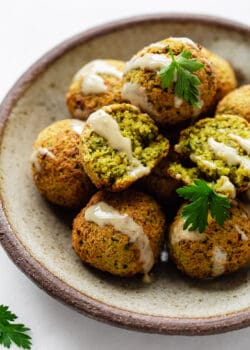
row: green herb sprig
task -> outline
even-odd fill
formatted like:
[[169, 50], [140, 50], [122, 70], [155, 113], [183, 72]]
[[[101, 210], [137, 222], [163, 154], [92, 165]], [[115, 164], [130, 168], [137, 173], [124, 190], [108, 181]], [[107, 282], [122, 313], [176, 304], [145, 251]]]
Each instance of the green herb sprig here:
[[10, 311], [8, 307], [9, 306], [0, 305], [0, 344], [7, 348], [10, 348], [11, 344], [13, 343], [17, 345], [19, 347], [25, 349], [31, 349], [31, 338], [26, 332], [30, 330], [30, 329], [25, 326], [26, 325], [16, 323], [12, 323], [17, 319], [17, 316]]
[[229, 201], [227, 197], [222, 195], [218, 195], [213, 189], [213, 187], [208, 185], [205, 181], [196, 179], [193, 184], [179, 188], [177, 191], [178, 195], [191, 202], [190, 204], [184, 206], [181, 213], [181, 217], [185, 219], [183, 228], [192, 231], [199, 229], [200, 233], [204, 232], [208, 224], [208, 217], [209, 213], [216, 221], [220, 226], [223, 226], [224, 222], [228, 219], [229, 215], [228, 209], [231, 207]]
[[192, 52], [184, 50], [176, 59], [172, 51], [169, 52], [172, 60], [171, 64], [165, 67], [159, 71], [159, 76], [160, 74], [162, 88], [165, 90], [174, 82], [176, 76], [176, 82], [174, 88], [176, 94], [179, 98], [183, 98], [187, 102], [193, 105], [198, 108], [201, 108], [201, 105], [199, 101], [199, 91], [197, 86], [201, 85], [200, 79], [193, 73], [199, 70], [204, 67], [204, 64], [200, 62], [196, 59], [192, 57]]

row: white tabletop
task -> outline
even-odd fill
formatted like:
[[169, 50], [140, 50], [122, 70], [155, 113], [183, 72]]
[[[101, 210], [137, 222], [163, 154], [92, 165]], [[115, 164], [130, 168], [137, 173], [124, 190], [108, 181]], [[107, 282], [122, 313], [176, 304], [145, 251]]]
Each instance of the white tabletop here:
[[[44, 53], [64, 39], [76, 33], [95, 25], [122, 17], [146, 13], [171, 12], [198, 13], [222, 16], [240, 21], [250, 26], [250, 2], [246, 0], [231, 1], [227, 0], [212, 0], [208, 1], [192, 0], [185, 1], [177, 0], [128, 0], [122, 1], [114, 0], [0, 0], [0, 40], [1, 44], [0, 87], [0, 101], [4, 96], [10, 87], [26, 68]], [[140, 349], [147, 350], [170, 349], [205, 350], [212, 349], [229, 350], [235, 348], [239, 350], [249, 349], [250, 328], [221, 335], [198, 337], [188, 337], [153, 335], [134, 332], [116, 328], [95, 321], [83, 316], [54, 300], [36, 286], [21, 273], [7, 256], [0, 246], [0, 304], [7, 304], [20, 317], [20, 321], [30, 326], [34, 350], [93, 350], [97, 349], [106, 350]]]

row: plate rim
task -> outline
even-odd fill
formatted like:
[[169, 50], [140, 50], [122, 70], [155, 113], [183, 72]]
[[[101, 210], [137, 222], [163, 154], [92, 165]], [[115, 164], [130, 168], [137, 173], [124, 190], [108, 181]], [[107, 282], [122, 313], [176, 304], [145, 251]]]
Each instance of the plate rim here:
[[[205, 335], [225, 332], [250, 326], [250, 307], [236, 312], [215, 316], [194, 318], [184, 317], [172, 318], [174, 317], [152, 316], [123, 310], [92, 298], [78, 291], [57, 277], [38, 261], [19, 240], [9, 220], [2, 196], [0, 194], [0, 242], [11, 259], [28, 277], [51, 296], [91, 318], [123, 328], [151, 333], [179, 335]], [[239, 22], [215, 16], [174, 13], [158, 13], [151, 15], [142, 15], [125, 18], [99, 25], [84, 31], [67, 39], [46, 53], [26, 70], [6, 95], [0, 106], [0, 145], [2, 145], [5, 127], [12, 110], [18, 101], [33, 82], [54, 62], [70, 50], [92, 39], [127, 27], [145, 22], [159, 22], [164, 21], [186, 23], [191, 22], [214, 25], [239, 32], [246, 35], [250, 35], [250, 27]]]

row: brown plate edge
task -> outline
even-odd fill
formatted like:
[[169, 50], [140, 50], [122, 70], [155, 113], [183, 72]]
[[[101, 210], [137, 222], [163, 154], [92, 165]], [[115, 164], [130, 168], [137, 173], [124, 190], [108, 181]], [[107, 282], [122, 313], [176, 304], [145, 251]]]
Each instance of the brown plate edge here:
[[[51, 273], [34, 258], [30, 254], [20, 242], [15, 233], [8, 220], [3, 201], [1, 199], [0, 216], [0, 242], [10, 257], [17, 266], [41, 288], [47, 291], [47, 293], [64, 303], [72, 307], [78, 311], [94, 319], [102, 321], [109, 324], [129, 329], [152, 333], [180, 335], [205, 335], [226, 332], [250, 326], [250, 308], [236, 313], [205, 318], [170, 318], [158, 316], [152, 316], [130, 312], [111, 306], [89, 297], [79, 292]], [[213, 16], [170, 13], [168, 14], [160, 14], [136, 16], [104, 24], [83, 32], [63, 42], [43, 56], [28, 69], [20, 78], [9, 92], [3, 101], [0, 107], [0, 142], [2, 143], [4, 129], [9, 116], [16, 103], [31, 84], [47, 67], [59, 58], [65, 53], [75, 47], [97, 36], [101, 36], [110, 32], [143, 22], [156, 22], [165, 21], [206, 23], [237, 31], [246, 35], [250, 35], [250, 27], [237, 22]]]

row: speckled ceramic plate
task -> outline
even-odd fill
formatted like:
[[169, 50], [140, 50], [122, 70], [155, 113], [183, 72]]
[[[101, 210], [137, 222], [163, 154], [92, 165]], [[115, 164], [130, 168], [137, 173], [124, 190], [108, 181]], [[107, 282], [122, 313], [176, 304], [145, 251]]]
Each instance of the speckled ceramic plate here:
[[71, 247], [70, 217], [57, 211], [39, 196], [31, 180], [29, 159], [32, 143], [40, 130], [56, 120], [69, 116], [65, 104], [65, 94], [74, 72], [86, 62], [96, 58], [111, 58], [127, 60], [139, 49], [145, 45], [168, 36], [188, 36], [229, 60], [235, 68], [240, 82], [250, 82], [250, 29], [242, 25], [211, 17], [172, 15], [165, 14], [127, 19], [95, 28], [66, 41], [48, 53], [31, 67], [14, 86], [1, 105], [0, 117], [1, 129], [1, 148], [0, 159], [1, 173], [0, 182], [2, 203], [0, 236], [2, 244], [15, 263], [35, 282], [53, 296], [89, 316], [111, 324], [142, 331], [169, 334], [211, 334], [240, 328], [250, 325], [250, 272], [246, 270], [214, 281], [199, 282], [183, 277], [171, 264], [161, 263], [155, 269], [155, 282], [148, 285], [143, 284], [140, 278], [126, 279], [115, 278], [83, 266]]

